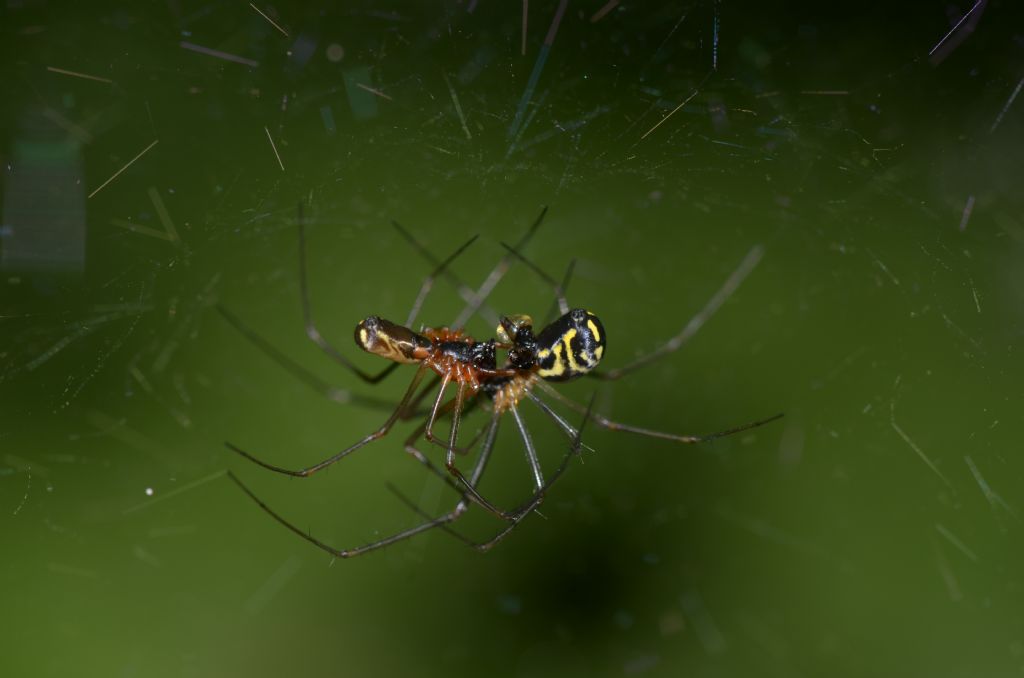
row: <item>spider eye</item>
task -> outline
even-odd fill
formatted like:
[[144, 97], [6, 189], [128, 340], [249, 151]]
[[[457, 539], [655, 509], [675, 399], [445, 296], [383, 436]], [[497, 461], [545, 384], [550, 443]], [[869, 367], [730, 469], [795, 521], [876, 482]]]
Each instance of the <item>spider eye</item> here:
[[566, 381], [579, 377], [597, 367], [603, 357], [606, 339], [603, 326], [597, 316], [583, 309], [573, 309], [543, 329], [536, 339], [540, 348], [536, 354], [540, 368], [538, 375], [549, 381]]

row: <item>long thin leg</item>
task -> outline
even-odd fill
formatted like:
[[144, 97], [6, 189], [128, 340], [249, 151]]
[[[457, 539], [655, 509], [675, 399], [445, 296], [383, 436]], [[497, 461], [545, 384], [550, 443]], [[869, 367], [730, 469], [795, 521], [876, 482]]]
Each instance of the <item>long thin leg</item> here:
[[[379, 540], [351, 549], [338, 549], [325, 543], [299, 528], [272, 509], [256, 495], [229, 470], [228, 476], [252, 499], [267, 513], [279, 523], [305, 540], [336, 557], [345, 558], [357, 556], [395, 543], [437, 527], [448, 529], [446, 525], [462, 516], [467, 509], [466, 496], [462, 493], [454, 509], [445, 515]], [[474, 486], [478, 483], [491, 454], [497, 434], [498, 419], [493, 418], [484, 435], [484, 442], [478, 458], [470, 477], [470, 481]], [[459, 492], [461, 491], [447, 474], [431, 464], [422, 454], [413, 454], [415, 458]], [[389, 483], [388, 487], [398, 493]], [[407, 499], [399, 495], [402, 499], [408, 503]], [[422, 433], [422, 427], [416, 434]]]
[[[392, 220], [393, 227], [431, 264], [439, 265], [439, 260], [406, 229], [398, 221]], [[473, 290], [463, 283], [449, 270], [443, 268], [442, 273], [456, 289], [461, 298], [468, 303], [474, 303], [477, 295]], [[496, 326], [499, 321], [499, 315], [485, 303], [481, 302], [480, 312], [488, 322]], [[411, 321], [405, 325], [411, 327]]]
[[[410, 499], [398, 490], [395, 486], [388, 484], [388, 488], [405, 504], [427, 520], [419, 526], [407, 530], [409, 537], [424, 530], [438, 527], [452, 536], [469, 545], [476, 545], [471, 541], [448, 526], [462, 516], [468, 509], [472, 499], [464, 492], [452, 510], [436, 518], [432, 518], [424, 512]], [[495, 413], [487, 430], [479, 456], [471, 474], [469, 482], [474, 489], [479, 483], [490, 457], [497, 435], [500, 418], [500, 414]]]
[[393, 401], [356, 394], [328, 383], [294, 361], [253, 330], [225, 307], [219, 304], [215, 307], [220, 315], [246, 339], [294, 377], [303, 382], [329, 399], [342, 404], [354, 403], [380, 409], [392, 409]]
[[[590, 407], [593, 403], [593, 396], [578, 431], [562, 419], [555, 417], [561, 428], [563, 423], [572, 432], [570, 447], [555, 472], [547, 482], [526, 502], [513, 514], [510, 524], [489, 540], [482, 543], [475, 542], [462, 534], [454, 530], [445, 524], [441, 525], [442, 529], [464, 543], [481, 551], [489, 550], [502, 540], [521, 523], [524, 518], [535, 510], [543, 501], [546, 493], [553, 484], [567, 469], [572, 458], [578, 455], [582, 445], [582, 433], [590, 414]], [[428, 520], [427, 524], [433, 524], [444, 517], [433, 519], [409, 499], [399, 494], [399, 498], [409, 507]], [[551, 413], [550, 408], [544, 410]]]
[[[423, 435], [430, 421], [428, 417], [410, 433], [404, 443], [404, 448], [406, 452], [437, 476], [456, 492], [461, 494], [464, 490], [454, 478], [444, 470], [434, 465], [416, 446], [418, 439]], [[489, 430], [493, 425], [493, 421], [488, 427], [477, 434], [474, 438], [465, 448], [465, 453], [471, 451], [485, 435], [489, 435]], [[438, 417], [443, 415], [453, 410], [456, 403], [453, 399], [438, 409]], [[474, 399], [464, 407], [463, 414], [468, 412], [477, 405], [478, 401]]]
[[[459, 492], [468, 492], [472, 500], [486, 510], [499, 517], [507, 519], [508, 513], [498, 508], [472, 488], [467, 480], [454, 463], [454, 454], [467, 454], [476, 441], [468, 447], [460, 448], [455, 445], [462, 413], [465, 406], [465, 385], [460, 382], [456, 399], [442, 406], [445, 391], [451, 380], [450, 375], [444, 375], [430, 414], [425, 424], [412, 436], [406, 441], [405, 450], [432, 470], [433, 466], [419, 450], [412, 443], [418, 435], [422, 434], [429, 442], [442, 445], [446, 451], [445, 465], [449, 473], [459, 481], [452, 488]], [[447, 443], [442, 443], [432, 432], [437, 419], [449, 410], [453, 413], [452, 429]]]
[[263, 467], [281, 474], [298, 477], [307, 477], [331, 465], [360, 448], [382, 437], [388, 433], [403, 411], [407, 408], [427, 370], [422, 364], [417, 370], [410, 385], [398, 406], [382, 426], [359, 441], [326, 459], [309, 467], [295, 470], [273, 465], [258, 458], [229, 442], [225, 443], [227, 447], [244, 457]]
[[[491, 422], [487, 429], [483, 444], [476, 465], [471, 473], [470, 478], [469, 485], [475, 488], [477, 487], [490, 457], [498, 433], [500, 422], [500, 413], [493, 411]], [[464, 493], [456, 507], [461, 511], [465, 511], [468, 507], [468, 499]]]
[[567, 284], [575, 265], [575, 259], [571, 260], [563, 284], [556, 281], [532, 261], [519, 252], [517, 249], [503, 242], [499, 243], [512, 255], [524, 263], [555, 290], [556, 297], [559, 313], [563, 315], [568, 312], [569, 308], [565, 294], [565, 287]]
[[[642, 428], [613, 421], [598, 414], [592, 414], [591, 417], [595, 423], [607, 429], [626, 432], [688, 444], [705, 442], [761, 426], [785, 416], [780, 413], [768, 418], [748, 423], [726, 430], [700, 436], [690, 435], [682, 435]], [[539, 386], [547, 393], [557, 400], [575, 411], [583, 412], [586, 408], [563, 395], [549, 385], [543, 382], [538, 382]]]
[[[484, 303], [508, 269], [513, 259], [507, 254], [498, 263], [485, 279], [478, 290], [472, 290], [450, 271], [443, 271], [444, 275], [456, 288], [459, 294], [467, 303], [456, 319], [452, 326], [456, 328], [462, 328], [476, 312], [482, 312], [488, 322], [496, 326], [500, 317]], [[403, 227], [396, 221], [392, 221], [393, 226], [400, 232], [425, 259], [434, 264], [439, 260], [432, 255], [428, 249], [419, 242]], [[548, 208], [544, 206], [538, 216], [525, 234], [516, 244], [517, 249], [524, 247], [542, 223]]]
[[[475, 487], [476, 483], [467, 481], [454, 465], [454, 455], [449, 454], [446, 459], [446, 468], [463, 483], [464, 489], [469, 498], [491, 512], [506, 520], [514, 521], [519, 519], [524, 506], [531, 505], [535, 508], [540, 502], [536, 501], [537, 495], [533, 495], [528, 501], [513, 511], [498, 510], [492, 502], [483, 497]], [[545, 482], [532, 437], [516, 407], [512, 405], [511, 411], [524, 445], [525, 454], [531, 469], [537, 493], [543, 493], [549, 483]], [[583, 444], [581, 439], [582, 425], [579, 430], [575, 429], [544, 403], [532, 394], [528, 394], [540, 407], [569, 437], [573, 449], [578, 451]], [[591, 406], [587, 406], [584, 422], [589, 419]], [[454, 445], [455, 440], [453, 435], [449, 442], [450, 447]], [[492, 416], [496, 419], [502, 415], [497, 412]]]
[[[464, 327], [467, 321], [474, 315], [508, 270], [512, 261], [511, 255], [505, 254], [474, 294], [473, 300], [469, 302], [453, 323], [453, 327], [458, 328]], [[514, 245], [517, 250], [522, 249], [532, 237], [545, 218], [548, 209], [545, 205], [540, 213], [524, 236]]]
[[[432, 409], [422, 433], [425, 439], [432, 443], [441, 444], [445, 447], [445, 468], [458, 482], [457, 491], [464, 492], [472, 501], [497, 517], [508, 520], [512, 514], [499, 508], [479, 493], [467, 479], [455, 463], [455, 454], [467, 454], [470, 448], [460, 448], [456, 444], [462, 414], [465, 407], [466, 387], [464, 383], [459, 383], [456, 397], [454, 401], [442, 407], [443, 394], [451, 380], [450, 376], [446, 375], [443, 379]], [[433, 433], [433, 428], [440, 415], [448, 409], [452, 410], [452, 422], [448, 442], [442, 443]], [[406, 450], [425, 463], [426, 459], [418, 449], [407, 441]]]
[[[480, 494], [455, 464], [455, 455], [457, 451], [456, 443], [465, 396], [465, 384], [460, 382], [458, 387], [454, 406], [452, 410], [452, 423], [446, 450], [445, 461], [445, 466], [448, 472], [460, 482], [462, 491], [472, 500], [486, 510], [499, 517], [507, 519], [508, 513], [500, 509]], [[427, 426], [425, 436], [432, 441], [431, 431], [437, 415], [433, 413]]]
[[587, 374], [598, 379], [611, 380], [617, 379], [679, 349], [687, 341], [694, 336], [703, 325], [725, 302], [735, 291], [761, 260], [765, 249], [758, 244], [750, 250], [740, 264], [727, 279], [723, 285], [697, 314], [692, 317], [679, 333], [651, 352], [621, 367], [606, 371], [593, 371]]
[[[340, 403], [354, 403], [381, 409], [390, 409], [393, 402], [352, 393], [348, 390], [331, 385], [297, 363], [271, 344], [222, 305], [218, 304], [216, 309], [240, 334], [296, 378], [304, 382], [328, 398]], [[334, 347], [322, 337], [313, 319], [309, 299], [304, 216], [301, 202], [298, 208], [298, 226], [300, 242], [300, 287], [304, 320], [307, 336], [335, 360], [369, 383], [377, 383], [397, 368], [398, 363], [393, 363], [375, 375], [370, 375], [356, 368]], [[412, 325], [437, 276], [477, 238], [475, 237], [464, 244], [444, 261], [424, 280], [411, 310], [406, 326]], [[401, 418], [406, 419], [416, 413], [417, 406], [413, 405]]]
[[251, 498], [268, 514], [285, 527], [305, 540], [336, 557], [343, 558], [348, 558], [360, 555], [392, 544], [451, 521], [443, 518], [422, 524], [383, 539], [369, 543], [359, 547], [345, 550], [334, 548], [299, 528], [272, 509], [255, 494], [230, 471], [228, 471], [228, 476]]
[[452, 440], [442, 440], [433, 433], [434, 424], [438, 417], [448, 411], [453, 411], [453, 429], [457, 430], [458, 422], [462, 414], [462, 405], [465, 401], [464, 384], [459, 383], [459, 394], [456, 399], [443, 406], [441, 405], [445, 391], [452, 379], [447, 374], [442, 381], [426, 424], [419, 430], [427, 441], [455, 454], [464, 455], [470, 451], [471, 447], [457, 447]]
[[565, 314], [569, 308], [566, 298], [568, 286], [573, 274], [577, 260], [574, 258], [570, 260], [560, 285], [556, 290], [556, 298], [544, 319], [543, 326], [545, 326], [555, 319], [556, 310], [561, 315]]
[[[434, 466], [415, 445], [416, 439], [424, 432], [425, 424], [419, 427], [406, 441], [405, 448], [408, 453], [442, 479], [448, 485], [461, 495], [460, 505], [473, 499], [468, 496], [464, 485], [460, 485], [452, 476]], [[496, 437], [500, 420], [500, 414], [493, 413], [490, 421], [486, 428], [467, 447], [472, 449], [482, 437], [484, 441], [480, 453], [484, 464], [486, 464], [486, 458], [490, 456]], [[466, 485], [474, 487], [478, 484], [482, 468], [479, 458], [469, 479], [464, 481]], [[454, 407], [455, 401], [451, 401], [449, 405]], [[459, 510], [466, 510], [464, 506]]]
[[563, 474], [567, 470], [571, 460], [579, 455], [582, 444], [582, 434], [587, 422], [590, 418], [595, 394], [593, 394], [585, 411], [583, 419], [569, 448], [558, 467], [547, 482], [538, 490], [532, 499], [517, 512], [515, 518], [507, 526], [488, 541], [474, 545], [481, 552], [488, 551], [499, 543], [513, 531], [523, 520], [527, 516], [536, 510], [543, 501], [549, 489]]
[[512, 414], [518, 430], [523, 441], [527, 460], [530, 466], [537, 492], [541, 491], [545, 484], [544, 478], [533, 442], [532, 438], [514, 403], [509, 408]]
[[[555, 423], [568, 437], [570, 441], [576, 441], [580, 435], [577, 429], [570, 424], [550, 407], [545, 403], [534, 393], [528, 391], [527, 395], [544, 413], [552, 419]], [[594, 452], [593, 448], [580, 441], [581, 448]], [[588, 413], [587, 418], [591, 416]]]
[[417, 416], [426, 414], [429, 412], [420, 410], [420, 407], [427, 394], [433, 391], [440, 382], [440, 376], [435, 374], [433, 378], [421, 389], [419, 394], [414, 397], [408, 404], [405, 411], [399, 415], [399, 419], [403, 421], [409, 420]]
[[375, 374], [371, 374], [362, 370], [349, 360], [336, 348], [322, 336], [313, 319], [309, 296], [304, 212], [301, 201], [298, 207], [299, 258], [300, 293], [305, 330], [308, 337], [328, 356], [367, 383], [376, 384], [388, 376], [399, 364], [394, 362]]
[[446, 270], [449, 264], [471, 245], [479, 236], [475, 235], [438, 265], [424, 280], [419, 291], [405, 323], [405, 327], [412, 327], [426, 297], [431, 290], [436, 277]]
[[465, 401], [465, 392], [466, 386], [464, 382], [459, 382], [454, 407], [452, 411], [452, 419], [447, 447], [447, 453], [450, 457], [446, 456], [446, 464], [450, 459], [453, 463], [458, 434], [461, 421], [461, 416]]

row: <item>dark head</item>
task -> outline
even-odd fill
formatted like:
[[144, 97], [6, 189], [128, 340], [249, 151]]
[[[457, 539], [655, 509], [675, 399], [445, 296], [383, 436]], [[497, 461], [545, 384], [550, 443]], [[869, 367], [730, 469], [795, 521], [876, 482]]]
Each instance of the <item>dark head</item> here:
[[397, 325], [376, 316], [370, 316], [356, 326], [354, 334], [355, 343], [363, 350], [399, 363], [416, 363], [429, 356], [432, 344], [429, 339], [405, 327]]
[[500, 341], [512, 345], [508, 350], [509, 366], [518, 369], [531, 369], [536, 362], [536, 356], [538, 348], [537, 341], [532, 329], [532, 318], [527, 315], [515, 315], [502, 318], [496, 332]]
[[536, 337], [537, 348], [536, 359], [539, 366], [538, 375], [548, 381], [567, 381], [583, 375], [597, 367], [603, 356], [606, 342], [605, 331], [598, 317], [583, 309], [573, 309], [544, 328]]

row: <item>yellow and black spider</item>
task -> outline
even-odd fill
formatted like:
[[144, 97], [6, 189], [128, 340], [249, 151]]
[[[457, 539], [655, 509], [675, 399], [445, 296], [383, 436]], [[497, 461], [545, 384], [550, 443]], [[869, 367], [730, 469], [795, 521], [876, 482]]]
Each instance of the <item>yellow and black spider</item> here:
[[[404, 325], [372, 315], [356, 325], [354, 336], [356, 346], [392, 362], [378, 374], [364, 373], [321, 335], [312, 316], [308, 292], [304, 221], [300, 204], [298, 221], [300, 293], [307, 336], [332, 358], [365, 382], [376, 385], [402, 363], [417, 367], [402, 399], [381, 426], [336, 454], [305, 468], [291, 469], [269, 463], [228, 442], [229, 449], [265, 468], [289, 476], [308, 477], [334, 464], [355, 451], [387, 435], [397, 422], [422, 416], [421, 404], [433, 393], [426, 415], [404, 442], [405, 451], [458, 492], [459, 500], [449, 512], [380, 540], [350, 549], [336, 549], [302, 530], [269, 507], [230, 471], [229, 476], [264, 510], [288, 529], [334, 556], [346, 558], [372, 551], [439, 526], [481, 550], [488, 550], [500, 541], [542, 502], [551, 484], [564, 472], [571, 458], [580, 452], [582, 428], [590, 419], [604, 428], [686, 443], [703, 442], [762, 425], [782, 415], [704, 436], [680, 435], [626, 425], [606, 418], [559, 393], [552, 385], [586, 376], [615, 380], [679, 348], [735, 290], [761, 257], [761, 248], [754, 248], [705, 307], [680, 332], [651, 353], [613, 371], [597, 372], [608, 344], [605, 329], [596, 315], [586, 309], [569, 308], [563, 293], [573, 268], [571, 263], [564, 281], [558, 284], [519, 252], [544, 220], [547, 209], [543, 209], [523, 238], [501, 259], [476, 292], [464, 286], [447, 268], [475, 240], [475, 236], [440, 263], [398, 223], [393, 224], [436, 268], [424, 280]], [[511, 415], [522, 441], [533, 478], [534, 494], [513, 510], [498, 507], [477, 490], [495, 443], [499, 425], [506, 414]], [[499, 316], [486, 306], [486, 299], [516, 258], [521, 260], [555, 288], [560, 316], [535, 333], [532, 319], [526, 315]], [[569, 447], [556, 471], [545, 479], [532, 438], [518, 407], [526, 399], [537, 405], [568, 437]], [[411, 329], [436, 278], [443, 274], [452, 280], [467, 304], [451, 327], [424, 327], [417, 331]], [[473, 543], [448, 527], [468, 510], [473, 503], [507, 523], [493, 538], [481, 543]], [[326, 385], [273, 348], [226, 309], [219, 307], [225, 318], [284, 367], [338, 399], [351, 398]], [[468, 445], [458, 447], [461, 416], [481, 404], [490, 409], [490, 421]], [[476, 340], [461, 328], [478, 311], [496, 322], [496, 339]], [[574, 427], [540, 397], [537, 390], [585, 416], [579, 427]], [[423, 439], [444, 449], [444, 470], [432, 463], [416, 444]], [[456, 456], [480, 445], [473, 469], [466, 475], [456, 466]], [[435, 425], [443, 416], [451, 419], [448, 437], [443, 440], [434, 434]], [[398, 496], [422, 515], [412, 501]], [[455, 395], [446, 401], [448, 389], [454, 388]]]

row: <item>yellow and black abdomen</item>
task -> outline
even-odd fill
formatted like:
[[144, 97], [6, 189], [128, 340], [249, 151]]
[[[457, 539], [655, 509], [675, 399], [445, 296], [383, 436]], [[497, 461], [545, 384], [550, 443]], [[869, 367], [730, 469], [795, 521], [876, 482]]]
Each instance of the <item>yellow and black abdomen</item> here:
[[583, 309], [573, 309], [544, 328], [536, 337], [538, 346], [537, 357], [538, 375], [548, 381], [567, 381], [583, 375], [597, 367], [603, 356], [606, 340], [604, 328], [597, 316]]

